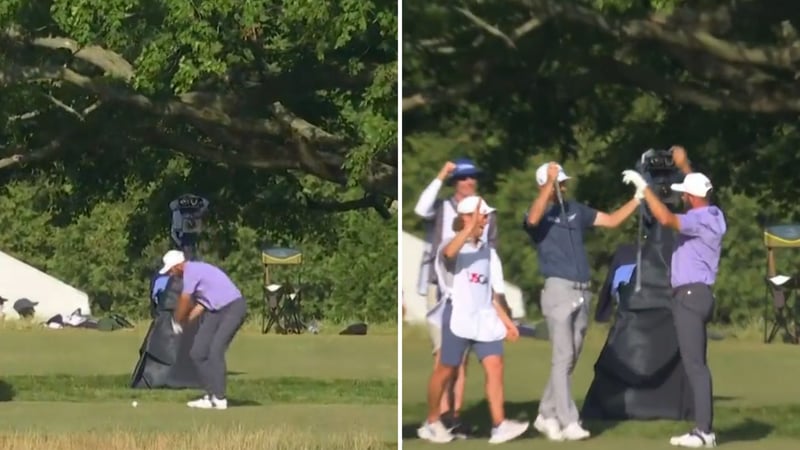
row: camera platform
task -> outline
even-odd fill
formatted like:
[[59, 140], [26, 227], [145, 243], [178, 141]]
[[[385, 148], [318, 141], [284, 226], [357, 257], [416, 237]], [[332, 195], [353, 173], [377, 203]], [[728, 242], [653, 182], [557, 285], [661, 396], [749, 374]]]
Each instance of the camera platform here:
[[302, 252], [298, 249], [277, 247], [275, 248], [262, 248], [262, 263], [264, 267], [264, 297], [262, 319], [262, 334], [267, 334], [274, 326], [278, 334], [301, 334], [306, 327], [302, 319], [301, 294], [301, 273], [297, 272], [296, 281], [293, 285], [290, 281], [282, 283], [275, 283], [271, 280], [270, 271], [270, 266], [294, 266], [299, 267], [303, 262]]

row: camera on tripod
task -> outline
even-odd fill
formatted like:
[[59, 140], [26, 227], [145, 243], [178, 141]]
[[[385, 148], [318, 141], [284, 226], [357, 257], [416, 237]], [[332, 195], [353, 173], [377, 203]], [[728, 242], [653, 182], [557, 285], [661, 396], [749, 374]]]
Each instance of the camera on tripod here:
[[674, 212], [680, 208], [681, 201], [681, 197], [680, 193], [672, 191], [671, 186], [674, 183], [680, 183], [684, 176], [674, 163], [671, 149], [667, 150], [657, 150], [652, 148], [644, 152], [641, 157], [636, 166], [636, 170], [643, 175], [648, 184], [653, 191], [666, 206]]

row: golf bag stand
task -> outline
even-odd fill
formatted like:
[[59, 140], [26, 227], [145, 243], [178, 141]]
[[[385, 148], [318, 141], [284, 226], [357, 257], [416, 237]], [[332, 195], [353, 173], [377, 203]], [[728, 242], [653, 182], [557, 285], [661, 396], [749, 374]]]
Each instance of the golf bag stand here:
[[301, 296], [301, 275], [298, 270], [295, 285], [288, 281], [283, 283], [273, 283], [271, 279], [270, 266], [294, 266], [298, 268], [303, 262], [301, 250], [289, 248], [262, 248], [262, 262], [264, 266], [264, 295], [262, 319], [262, 334], [267, 334], [274, 325], [278, 334], [301, 334], [306, 328], [302, 319]]

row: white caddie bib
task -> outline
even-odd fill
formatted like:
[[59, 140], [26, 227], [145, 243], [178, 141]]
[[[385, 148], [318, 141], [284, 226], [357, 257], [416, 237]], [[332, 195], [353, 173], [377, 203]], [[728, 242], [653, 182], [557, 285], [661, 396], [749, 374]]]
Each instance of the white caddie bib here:
[[492, 303], [491, 268], [491, 249], [486, 243], [477, 247], [470, 243], [465, 244], [455, 261], [455, 269], [452, 279], [452, 286], [448, 285], [441, 254], [448, 241], [442, 243], [437, 253], [435, 263], [439, 285], [442, 295], [441, 299], [428, 315], [428, 321], [441, 327], [445, 302], [450, 298], [452, 305], [450, 328], [454, 335], [467, 339], [483, 342], [489, 342], [505, 339], [507, 331], [506, 327], [500, 319]]

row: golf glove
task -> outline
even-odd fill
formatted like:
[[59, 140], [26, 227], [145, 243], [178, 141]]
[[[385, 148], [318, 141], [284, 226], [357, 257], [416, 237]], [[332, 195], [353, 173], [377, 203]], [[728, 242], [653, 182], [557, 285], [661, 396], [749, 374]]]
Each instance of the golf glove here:
[[176, 334], [182, 334], [183, 330], [181, 325], [173, 319], [171, 319], [171, 323], [173, 331]]
[[644, 179], [641, 174], [640, 174], [634, 170], [626, 170], [622, 172], [623, 176], [623, 182], [626, 184], [632, 184], [636, 187], [635, 198], [642, 200], [644, 197], [644, 191], [647, 187], [647, 183]]

